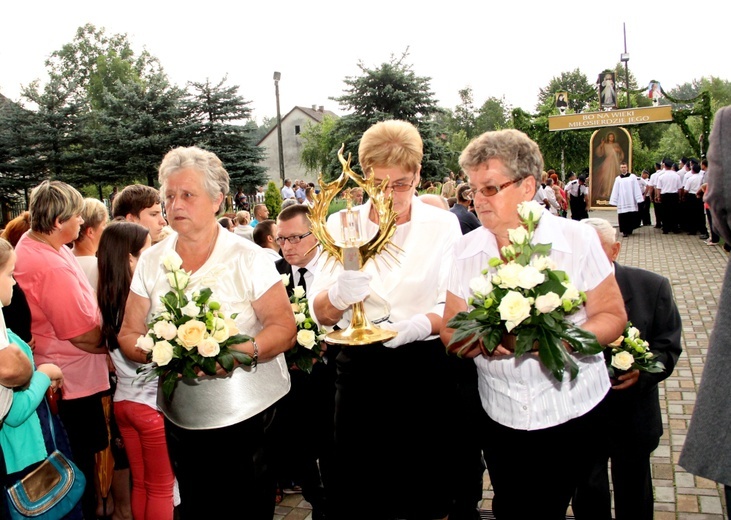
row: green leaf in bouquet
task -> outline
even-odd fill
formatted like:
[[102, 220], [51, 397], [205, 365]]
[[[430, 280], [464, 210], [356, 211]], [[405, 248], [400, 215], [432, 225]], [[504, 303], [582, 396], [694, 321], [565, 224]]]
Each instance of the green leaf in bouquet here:
[[208, 375], [216, 375], [216, 357], [206, 357], [200, 356], [200, 361], [199, 359], [198, 364], [202, 371]]
[[550, 370], [554, 377], [559, 381], [563, 381], [564, 372], [568, 368], [571, 380], [575, 379], [578, 374], [579, 370], [578, 366], [561, 342], [560, 338], [548, 333], [540, 340], [542, 346], [539, 350], [539, 356], [541, 361], [546, 368]]
[[251, 356], [243, 352], [233, 349], [229, 349], [228, 351], [233, 357], [237, 361], [241, 364], [248, 366], [250, 366], [253, 360]]
[[206, 288], [201, 289], [198, 297], [196, 300], [197, 304], [202, 306], [206, 304], [209, 300], [212, 294], [212, 290], [208, 287], [204, 287]]
[[231, 372], [234, 367], [234, 358], [231, 353], [230, 349], [224, 349], [216, 358], [218, 364], [227, 372]]
[[603, 348], [597, 340], [595, 334], [575, 326], [567, 321], [565, 321], [564, 327], [560, 337], [568, 342], [575, 351], [584, 354], [594, 354], [602, 352]]
[[162, 386], [163, 392], [167, 400], [172, 400], [172, 396], [175, 385], [178, 378], [178, 374], [174, 372], [170, 371], [165, 374], [162, 378]]
[[242, 334], [237, 334], [230, 337], [221, 344], [222, 347], [228, 347], [232, 345], [242, 344], [246, 342], [251, 341], [252, 338], [246, 335]]
[[552, 243], [546, 244], [536, 244], [532, 247], [533, 251], [532, 251], [534, 255], [543, 256], [548, 256], [552, 248]]
[[533, 350], [536, 341], [540, 342], [541, 338], [539, 333], [540, 329], [539, 327], [532, 327], [523, 329], [517, 334], [514, 351], [515, 356], [518, 357]]

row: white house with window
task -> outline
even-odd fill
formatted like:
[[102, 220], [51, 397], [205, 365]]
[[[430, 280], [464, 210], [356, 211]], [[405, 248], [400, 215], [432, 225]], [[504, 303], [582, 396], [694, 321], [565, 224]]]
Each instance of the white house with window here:
[[[335, 113], [325, 110], [323, 106], [314, 105], [310, 108], [296, 106], [281, 119], [285, 178], [293, 179], [303, 179], [309, 182], [317, 182], [317, 172], [307, 172], [300, 160], [303, 144], [300, 133], [304, 131], [308, 124], [316, 124], [322, 122], [324, 116], [338, 117]], [[269, 179], [274, 181], [277, 185], [281, 186], [279, 159], [277, 126], [275, 125], [256, 145], [265, 149], [266, 157], [259, 163], [266, 168]]]

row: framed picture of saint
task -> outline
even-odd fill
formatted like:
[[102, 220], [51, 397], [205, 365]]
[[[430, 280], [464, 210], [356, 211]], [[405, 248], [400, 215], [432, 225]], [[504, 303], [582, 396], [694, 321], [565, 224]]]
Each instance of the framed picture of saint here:
[[607, 127], [594, 132], [591, 138], [590, 161], [591, 166], [590, 173], [590, 205], [594, 208], [609, 207], [609, 200], [615, 179], [620, 175], [620, 162], [626, 161], [631, 172], [632, 164], [632, 141], [630, 133], [622, 127]]
[[615, 77], [615, 73], [605, 71], [599, 75], [597, 81], [599, 88], [600, 104], [602, 108], [617, 108], [617, 95]]

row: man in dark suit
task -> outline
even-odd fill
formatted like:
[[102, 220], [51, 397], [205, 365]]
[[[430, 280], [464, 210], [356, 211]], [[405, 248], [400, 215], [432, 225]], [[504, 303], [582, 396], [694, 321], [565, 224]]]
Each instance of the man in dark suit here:
[[[325, 484], [329, 459], [327, 450], [332, 446], [335, 386], [334, 381], [334, 364], [328, 365], [324, 362], [316, 362], [310, 375], [296, 368], [290, 367], [291, 390], [277, 405], [277, 415], [273, 427], [275, 443], [276, 470], [282, 487], [287, 486], [286, 493], [290, 488], [286, 480], [300, 485], [303, 496], [313, 507], [312, 520], [326, 519]], [[316, 237], [311, 231], [308, 205], [294, 204], [281, 211], [277, 219], [277, 232], [276, 241], [281, 248], [282, 258], [274, 263], [278, 272], [289, 277], [286, 286], [287, 294], [291, 297], [296, 286], [304, 286], [306, 294], [314, 279], [320, 250]]]
[[600, 445], [587, 447], [588, 455], [594, 456], [590, 478], [577, 489], [572, 506], [576, 520], [612, 520], [607, 464], [611, 458], [611, 465], [616, 519], [652, 520], [653, 516], [653, 492], [650, 468], [650, 454], [657, 448], [662, 432], [661, 414], [659, 402], [658, 383], [671, 375], [681, 351], [681, 321], [668, 279], [653, 272], [616, 263], [621, 244], [616, 237], [616, 230], [604, 219], [590, 218], [582, 220], [596, 229], [606, 254], [614, 264], [616, 279], [623, 297], [629, 321], [640, 331], [640, 337], [649, 342], [651, 353], [666, 367], [662, 373], [650, 373], [633, 370], [612, 381], [613, 385], [601, 405], [607, 417], [606, 437]]
[[456, 215], [459, 221], [461, 230], [463, 235], [481, 226], [479, 219], [469, 210], [472, 199], [471, 192], [469, 185], [463, 182], [457, 189], [457, 201], [449, 211]]

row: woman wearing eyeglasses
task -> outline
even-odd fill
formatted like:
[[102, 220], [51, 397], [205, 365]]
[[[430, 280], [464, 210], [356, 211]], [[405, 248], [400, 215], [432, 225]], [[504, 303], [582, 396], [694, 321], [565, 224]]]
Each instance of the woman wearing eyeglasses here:
[[[483, 409], [483, 426], [472, 434], [481, 436], [483, 454], [494, 487], [493, 510], [499, 519], [563, 519], [577, 483], [584, 476], [586, 459], [581, 453], [600, 441], [603, 429], [599, 404], [611, 386], [602, 354], [574, 356], [580, 374], [573, 381], [567, 374], [560, 383], [546, 370], [537, 357], [529, 354], [518, 358], [500, 344], [489, 358], [482, 354], [477, 342], [466, 357], [474, 358], [478, 373], [478, 387]], [[543, 159], [537, 144], [516, 129], [483, 133], [472, 141], [460, 155], [460, 166], [468, 173], [476, 210], [483, 226], [462, 238], [456, 247], [452, 275], [449, 282], [441, 336], [447, 346], [454, 331], [445, 324], [458, 312], [467, 310], [471, 280], [487, 268], [490, 258], [501, 256], [501, 249], [509, 244], [509, 231], [521, 226], [517, 205], [533, 199], [543, 170]], [[544, 210], [536, 229], [533, 243], [551, 244], [550, 258], [558, 270], [565, 271], [578, 290], [586, 293], [585, 307], [569, 317], [582, 328], [595, 334], [600, 344], [606, 345], [619, 337], [626, 323], [624, 304], [610, 264], [593, 229], [579, 222], [555, 216]]]
[[[343, 346], [336, 359], [337, 369], [335, 428], [335, 471], [332, 493], [328, 494], [334, 519], [434, 519], [446, 517], [450, 511], [451, 453], [444, 443], [451, 427], [454, 392], [448, 357], [438, 337], [452, 250], [461, 233], [457, 218], [447, 211], [422, 203], [417, 196], [423, 153], [422, 139], [414, 126], [404, 121], [389, 120], [373, 125], [362, 137], [358, 152], [362, 172], [373, 173], [377, 183], [388, 178], [387, 194], [392, 194], [398, 225], [391, 241], [402, 250], [394, 258], [383, 252], [360, 271], [344, 271], [341, 266], [321, 268], [311, 290], [314, 316], [322, 325], [346, 327], [351, 317], [350, 305], [363, 300], [369, 320], [383, 328], [397, 331], [398, 335], [391, 341], [363, 346]], [[377, 214], [369, 201], [354, 209], [360, 213], [361, 229], [366, 237], [373, 235], [377, 227]], [[342, 235], [336, 216], [327, 223], [333, 237]]]
[[133, 277], [118, 340], [123, 353], [131, 361], [147, 363], [147, 353], [135, 345], [139, 337], [147, 333], [147, 323], [165, 309], [160, 298], [171, 290], [163, 260], [173, 250], [182, 258], [182, 269], [191, 273], [185, 292], [189, 294], [207, 287], [226, 314], [236, 313], [235, 322], [241, 333], [255, 339], [231, 347], [250, 355], [256, 362], [250, 366], [238, 365], [228, 375], [220, 368], [218, 375], [178, 379], [171, 398], [166, 398], [159, 386], [157, 403], [164, 415], [169, 454], [179, 484], [181, 519], [216, 518], [273, 518], [276, 485], [268, 469], [264, 430], [270, 421], [272, 406], [289, 391], [290, 381], [283, 352], [294, 345], [296, 330], [293, 313], [281, 279], [272, 262], [258, 246], [223, 229], [216, 220], [229, 190], [229, 176], [216, 154], [194, 147], [178, 147], [166, 153], [159, 169], [159, 180], [169, 222], [174, 233], [140, 255]]

